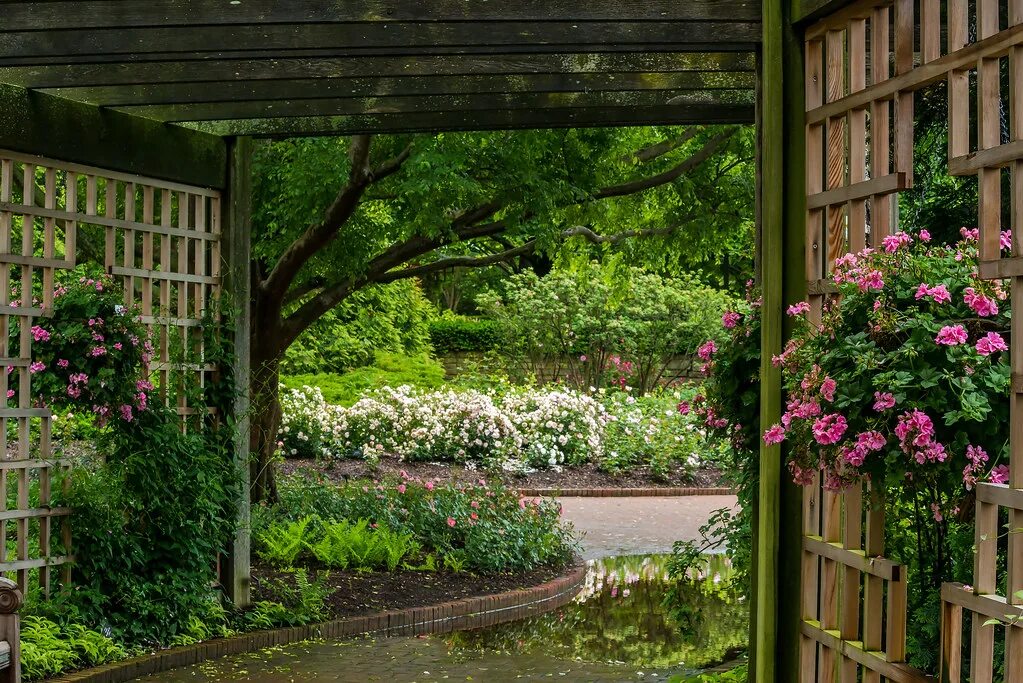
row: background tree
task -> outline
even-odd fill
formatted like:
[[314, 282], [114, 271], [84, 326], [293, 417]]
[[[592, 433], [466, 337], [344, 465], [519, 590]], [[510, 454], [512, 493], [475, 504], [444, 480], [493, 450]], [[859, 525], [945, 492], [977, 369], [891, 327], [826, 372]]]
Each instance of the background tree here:
[[[501, 132], [372, 137], [298, 139], [263, 144], [255, 157], [252, 377], [253, 500], [276, 496], [271, 463], [279, 421], [278, 384], [282, 356], [298, 337], [334, 308], [367, 287], [464, 268], [484, 267], [502, 263], [521, 269], [561, 253], [595, 255], [616, 250], [626, 262], [645, 262], [657, 270], [694, 269], [726, 273], [751, 252], [753, 207], [753, 134], [740, 127], [648, 127], [634, 128]], [[718, 256], [731, 250], [736, 258]]]

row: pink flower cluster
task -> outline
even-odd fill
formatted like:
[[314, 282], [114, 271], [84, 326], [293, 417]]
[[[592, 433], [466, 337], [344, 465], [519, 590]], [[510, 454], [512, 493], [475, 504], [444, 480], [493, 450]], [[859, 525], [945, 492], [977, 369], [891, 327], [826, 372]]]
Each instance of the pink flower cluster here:
[[996, 300], [976, 291], [974, 287], [967, 287], [964, 291], [964, 301], [978, 316], [985, 317], [993, 316], [998, 314], [999, 308]]
[[893, 235], [889, 235], [882, 240], [882, 245], [886, 253], [893, 253], [897, 251], [902, 247], [911, 244], [913, 240], [912, 236], [905, 232], [900, 232]]
[[943, 462], [949, 457], [944, 445], [934, 440], [934, 427], [931, 418], [923, 412], [917, 409], [905, 412], [900, 415], [895, 429], [895, 433], [899, 440], [902, 451], [914, 458], [917, 464], [924, 464], [928, 462]]
[[894, 407], [896, 403], [894, 395], [891, 393], [875, 391], [873, 409], [878, 412], [880, 412]]
[[51, 337], [50, 332], [44, 328], [38, 325], [36, 325], [31, 327], [30, 331], [34, 341], [39, 342], [48, 342]]
[[700, 359], [706, 361], [710, 361], [713, 355], [717, 350], [716, 344], [713, 340], [709, 340], [698, 348], [697, 354]]
[[985, 336], [979, 339], [976, 343], [975, 348], [978, 353], [983, 356], [989, 356], [996, 352], [1008, 350], [1008, 346], [1002, 336], [994, 332], [988, 332]]
[[955, 325], [947, 325], [941, 328], [935, 339], [936, 343], [940, 345], [954, 346], [965, 343], [968, 337], [966, 330], [962, 325], [957, 324]]
[[787, 308], [787, 314], [791, 316], [797, 316], [809, 312], [810, 308], [809, 303], [805, 301], [801, 301], [796, 304], [792, 305]]
[[736, 327], [742, 318], [741, 314], [733, 311], [726, 311], [722, 317], [722, 323], [725, 329], [732, 329]]
[[866, 458], [870, 453], [882, 450], [887, 443], [885, 437], [879, 432], [875, 430], [862, 432], [857, 435], [855, 444], [851, 446], [847, 445], [842, 448], [841, 452], [845, 462], [852, 466], [857, 467], [862, 466]]
[[931, 287], [924, 283], [921, 283], [918, 288], [915, 294], [915, 299], [919, 300], [925, 298], [930, 298], [936, 303], [942, 304], [951, 302], [951, 295], [944, 284]]
[[814, 421], [812, 432], [815, 440], [822, 445], [830, 445], [837, 444], [841, 439], [847, 428], [847, 420], [843, 415], [835, 413], [824, 415]]

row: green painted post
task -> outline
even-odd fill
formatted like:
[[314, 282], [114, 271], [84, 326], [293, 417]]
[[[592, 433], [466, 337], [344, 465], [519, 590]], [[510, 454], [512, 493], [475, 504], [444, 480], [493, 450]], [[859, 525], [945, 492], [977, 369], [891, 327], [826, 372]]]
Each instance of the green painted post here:
[[[782, 338], [784, 207], [784, 99], [782, 57], [783, 33], [783, 0], [764, 0], [761, 78], [761, 138], [762, 228], [760, 261], [762, 274], [761, 391], [760, 423], [765, 428], [779, 420], [781, 409], [781, 380], [779, 370], [771, 364], [772, 357], [781, 352]], [[760, 453], [758, 510], [756, 532], [755, 601], [752, 682], [773, 683], [776, 679], [775, 653], [778, 640], [777, 628], [778, 552], [778, 524], [780, 503], [781, 455], [779, 446], [767, 446], [761, 442]]]
[[251, 171], [252, 142], [248, 137], [228, 139], [228, 188], [224, 198], [223, 214], [227, 220], [224, 227], [225, 281], [227, 292], [225, 300], [232, 309], [234, 332], [233, 344], [234, 350], [233, 371], [236, 387], [236, 393], [232, 408], [234, 429], [233, 457], [240, 481], [240, 492], [237, 508], [238, 529], [226, 560], [223, 583], [229, 599], [239, 608], [250, 604], [251, 563], [250, 558], [249, 408], [250, 338], [251, 198], [252, 194]]

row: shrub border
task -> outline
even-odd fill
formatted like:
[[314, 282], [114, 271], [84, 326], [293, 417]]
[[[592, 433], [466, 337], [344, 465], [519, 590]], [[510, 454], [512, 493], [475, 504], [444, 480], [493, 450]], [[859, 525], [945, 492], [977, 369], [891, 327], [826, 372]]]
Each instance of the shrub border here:
[[448, 633], [459, 630], [487, 627], [549, 612], [571, 602], [583, 586], [586, 574], [586, 565], [578, 558], [565, 574], [537, 586], [490, 595], [471, 597], [430, 606], [408, 608], [363, 616], [349, 617], [316, 624], [247, 633], [174, 648], [49, 679], [43, 683], [122, 683], [140, 677], [227, 656], [313, 639], [336, 639], [366, 635], [395, 636], [411, 636]]
[[597, 487], [591, 488], [569, 488], [523, 488], [517, 489], [520, 497], [654, 497], [658, 496], [667, 497], [676, 497], [722, 495], [735, 495], [736, 491], [730, 488], [724, 487], [701, 488], [695, 487], [652, 487], [630, 488]]

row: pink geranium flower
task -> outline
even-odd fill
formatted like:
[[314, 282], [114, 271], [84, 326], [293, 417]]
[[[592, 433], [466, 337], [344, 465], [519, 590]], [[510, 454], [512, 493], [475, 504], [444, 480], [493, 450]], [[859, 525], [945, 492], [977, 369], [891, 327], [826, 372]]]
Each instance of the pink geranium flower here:
[[893, 393], [881, 392], [874, 391], [874, 397], [875, 401], [873, 407], [875, 411], [880, 412], [894, 407], [896, 402]]
[[709, 340], [697, 349], [698, 357], [702, 360], [709, 361], [714, 353], [717, 351], [717, 346], [713, 340]]
[[722, 324], [727, 329], [732, 329], [741, 321], [741, 314], [731, 311], [726, 311], [722, 317]]
[[993, 468], [988, 477], [989, 481], [996, 484], [1003, 484], [1008, 482], [1010, 470], [1008, 466], [1003, 464], [1004, 465], [999, 465]]
[[39, 342], [45, 342], [50, 340], [50, 332], [43, 328], [35, 324], [30, 330], [34, 341]]
[[953, 346], [965, 343], [968, 337], [965, 328], [961, 325], [957, 324], [955, 325], [942, 327], [935, 339], [936, 343], [940, 345], [944, 345]]
[[837, 388], [835, 380], [827, 376], [822, 383], [820, 390], [821, 395], [826, 401], [830, 402], [834, 400], [834, 394]]
[[1008, 349], [1006, 342], [998, 333], [992, 332], [988, 332], [986, 335], [978, 340], [975, 346], [977, 352], [983, 356], [988, 356], [999, 351], [1004, 351]]
[[787, 307], [787, 314], [791, 316], [797, 316], [809, 312], [810, 308], [810, 304], [806, 301], [802, 301]]
[[847, 428], [847, 422], [844, 416], [836, 413], [825, 415], [815, 420], [812, 429], [815, 440], [822, 445], [829, 445], [834, 444], [840, 441]]
[[763, 436], [764, 443], [767, 445], [773, 445], [781, 443], [785, 437], [785, 430], [780, 424], [776, 424], [766, 430]]
[[981, 317], [989, 317], [998, 314], [999, 310], [998, 305], [996, 300], [976, 291], [973, 287], [969, 287], [964, 290], [964, 302]]

